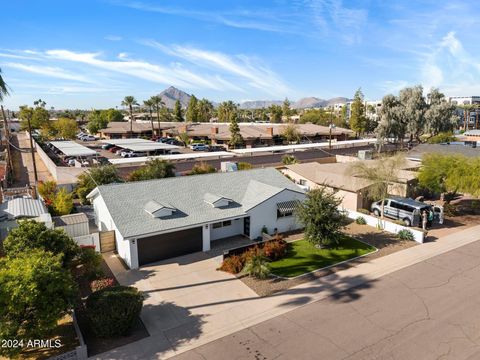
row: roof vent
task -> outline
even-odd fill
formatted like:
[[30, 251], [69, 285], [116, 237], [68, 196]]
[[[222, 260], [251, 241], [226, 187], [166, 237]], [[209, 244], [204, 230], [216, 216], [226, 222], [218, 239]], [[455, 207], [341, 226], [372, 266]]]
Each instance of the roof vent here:
[[222, 196], [210, 193], [205, 193], [204, 197], [204, 201], [213, 207], [216, 208], [224, 207], [229, 205], [233, 200]]
[[176, 208], [168, 204], [163, 204], [153, 200], [151, 200], [145, 205], [144, 210], [153, 217], [156, 218], [163, 218], [161, 217], [171, 216], [176, 210]]

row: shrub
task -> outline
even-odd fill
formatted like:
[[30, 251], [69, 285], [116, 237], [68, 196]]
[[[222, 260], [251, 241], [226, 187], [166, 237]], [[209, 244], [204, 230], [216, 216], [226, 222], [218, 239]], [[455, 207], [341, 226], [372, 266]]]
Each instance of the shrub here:
[[253, 168], [252, 164], [251, 164], [247, 162], [238, 162], [237, 167], [239, 171], [244, 170], [248, 170]]
[[273, 261], [281, 258], [285, 256], [287, 251], [287, 245], [286, 241], [282, 240], [276, 240], [272, 241], [266, 242], [263, 248], [263, 252], [266, 257]]
[[137, 319], [141, 311], [144, 299], [143, 294], [133, 287], [121, 286], [115, 286], [97, 291], [93, 293], [87, 298], [86, 305], [87, 316], [91, 328], [97, 337], [109, 337], [123, 335], [127, 335]]
[[257, 245], [256, 245], [246, 250], [243, 254], [242, 252], [241, 256], [243, 260], [243, 264], [247, 263], [252, 257], [257, 256], [263, 256], [264, 254], [263, 250]]
[[367, 209], [361, 208], [357, 210], [357, 212], [368, 215], [370, 215], [370, 211]]
[[360, 216], [356, 218], [355, 222], [360, 225], [366, 225], [366, 221], [364, 217]]
[[414, 240], [414, 236], [411, 230], [406, 229], [402, 229], [404, 230], [399, 231], [397, 235], [402, 240]]
[[262, 234], [268, 234], [268, 229], [264, 224], [261, 230]]
[[259, 279], [263, 279], [267, 278], [270, 274], [270, 268], [268, 264], [268, 260], [265, 256], [259, 255], [255, 255], [249, 259], [244, 268], [242, 272]]
[[104, 278], [96, 280], [91, 281], [90, 284], [90, 288], [92, 292], [98, 291], [103, 289], [108, 288], [115, 286], [116, 282], [114, 278], [108, 277], [109, 278]]
[[84, 276], [88, 279], [91, 280], [95, 279], [101, 276], [103, 273], [102, 268], [101, 270], [102, 256], [96, 252], [94, 247], [88, 246], [84, 246], [86, 247], [81, 247], [80, 252], [80, 256], [79, 260], [82, 266]]
[[244, 258], [243, 256], [233, 255], [223, 260], [222, 264], [219, 269], [220, 270], [233, 274], [237, 274], [241, 272], [244, 266]]

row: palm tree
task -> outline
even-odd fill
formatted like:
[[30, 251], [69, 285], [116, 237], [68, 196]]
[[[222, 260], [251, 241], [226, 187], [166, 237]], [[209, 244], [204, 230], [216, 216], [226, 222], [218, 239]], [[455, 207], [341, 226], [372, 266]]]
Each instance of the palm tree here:
[[153, 99], [148, 99], [150, 100], [144, 100], [143, 103], [146, 108], [147, 106], [147, 108], [149, 112], [149, 119], [151, 123], [152, 132], [152, 136], [156, 135], [155, 134], [153, 122], [152, 112], [154, 104], [152, 100]]
[[160, 96], [156, 95], [157, 96], [152, 96], [150, 99], [150, 101], [152, 101], [153, 106], [155, 109], [157, 114], [158, 132], [158, 136], [161, 136], [161, 132], [160, 115], [160, 110], [165, 104]]
[[8, 87], [3, 78], [1, 74], [1, 68], [0, 70], [0, 102], [3, 102], [4, 97], [8, 96], [9, 94]]
[[121, 106], [126, 106], [129, 108], [130, 116], [130, 137], [133, 137], [133, 120], [134, 122], [133, 115], [133, 106], [139, 105], [136, 99], [132, 96], [125, 96], [125, 97], [121, 104], [123, 105]]

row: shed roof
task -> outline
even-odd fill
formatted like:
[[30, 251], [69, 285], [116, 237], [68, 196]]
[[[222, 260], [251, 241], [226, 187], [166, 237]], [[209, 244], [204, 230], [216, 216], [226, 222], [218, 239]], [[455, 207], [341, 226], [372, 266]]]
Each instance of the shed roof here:
[[[199, 225], [208, 222], [213, 222], [228, 218], [245, 216], [247, 210], [261, 203], [273, 195], [286, 189], [300, 193], [305, 192], [273, 168], [224, 173], [218, 173], [170, 178], [129, 183], [102, 185], [89, 194], [90, 198], [100, 195], [103, 199], [114, 222], [121, 234], [126, 238], [137, 237], [183, 227]], [[145, 204], [151, 200], [174, 207], [176, 211], [167, 218], [160, 219], [149, 216], [144, 210]], [[229, 206], [218, 208], [213, 207], [205, 202], [204, 198], [207, 193], [211, 193], [213, 188], [217, 193], [232, 200]]]
[[58, 227], [77, 224], [86, 223], [90, 222], [89, 221], [87, 215], [84, 213], [75, 213], [77, 214], [72, 214], [54, 217], [52, 219], [54, 223], [55, 226]]
[[43, 202], [39, 199], [35, 199], [27, 197], [23, 197], [21, 198], [15, 198], [8, 200], [0, 205], [0, 209], [2, 214], [14, 219], [19, 218], [26, 217], [30, 218], [34, 217], [38, 217], [43, 214], [48, 213], [47, 209]]

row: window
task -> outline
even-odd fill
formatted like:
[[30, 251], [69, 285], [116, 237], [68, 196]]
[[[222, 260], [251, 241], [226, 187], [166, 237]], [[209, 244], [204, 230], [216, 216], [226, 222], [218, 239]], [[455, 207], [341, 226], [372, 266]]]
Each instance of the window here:
[[228, 220], [226, 221], [215, 223], [212, 225], [213, 229], [216, 229], [224, 227], [231, 226], [232, 222], [231, 220]]
[[291, 211], [285, 211], [283, 212], [278, 209], [277, 210], [277, 219], [279, 218], [292, 216], [293, 214], [293, 210]]
[[305, 186], [306, 184], [306, 180], [304, 179], [300, 179], [299, 182], [300, 185]]

